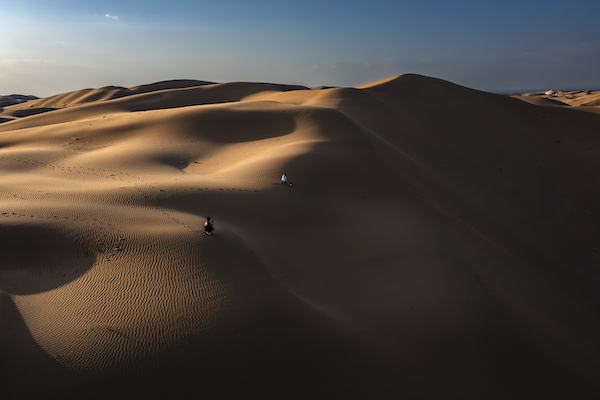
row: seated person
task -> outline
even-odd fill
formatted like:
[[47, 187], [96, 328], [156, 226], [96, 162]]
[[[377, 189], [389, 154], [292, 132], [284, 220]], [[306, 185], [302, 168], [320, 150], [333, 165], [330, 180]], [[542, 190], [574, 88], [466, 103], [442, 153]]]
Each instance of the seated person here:
[[207, 217], [207, 219], [205, 222], [204, 226], [205, 234], [210, 235], [214, 228], [211, 220], [210, 217]]

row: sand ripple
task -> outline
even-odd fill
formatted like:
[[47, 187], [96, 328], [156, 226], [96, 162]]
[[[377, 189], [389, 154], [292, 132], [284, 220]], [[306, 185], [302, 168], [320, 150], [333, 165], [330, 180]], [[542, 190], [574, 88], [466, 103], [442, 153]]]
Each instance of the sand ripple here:
[[[169, 81], [132, 88], [109, 87], [78, 91], [4, 108], [0, 138], [0, 394], [32, 398], [183, 397], [191, 393], [212, 398], [428, 398], [596, 398], [600, 392], [598, 371], [600, 326], [599, 224], [600, 116], [590, 110], [597, 106], [597, 93], [560, 93], [564, 106], [540, 98], [529, 102], [472, 90], [431, 78], [407, 74], [354, 88], [314, 88], [270, 84]], [[203, 236], [203, 222], [208, 215], [216, 221], [214, 236]], [[292, 187], [279, 183], [283, 171], [288, 174]]]

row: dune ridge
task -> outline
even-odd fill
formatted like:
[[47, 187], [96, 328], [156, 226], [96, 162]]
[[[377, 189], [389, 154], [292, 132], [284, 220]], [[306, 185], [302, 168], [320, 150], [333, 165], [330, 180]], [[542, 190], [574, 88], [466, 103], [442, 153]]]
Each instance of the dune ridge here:
[[[546, 97], [539, 95], [510, 97], [481, 92], [438, 79], [408, 73], [352, 88], [301, 86], [243, 82], [221, 83], [187, 80], [168, 81], [128, 88], [86, 89], [6, 107], [0, 115], [0, 199], [0, 393], [25, 397], [166, 397], [196, 393], [216, 399], [258, 395], [264, 398], [400, 398], [523, 399], [553, 397], [592, 399], [600, 395], [600, 269], [598, 209], [600, 202], [600, 116], [595, 92]], [[204, 237], [201, 226], [208, 215], [216, 222], [214, 236]], [[293, 186], [282, 185], [278, 179], [285, 171]]]
[[598, 106], [600, 106], [600, 91], [596, 90], [560, 91], [549, 90], [551, 91], [519, 94], [512, 96], [521, 100], [535, 104], [544, 105], [555, 105], [576, 107], [577, 108], [584, 111], [598, 112]]

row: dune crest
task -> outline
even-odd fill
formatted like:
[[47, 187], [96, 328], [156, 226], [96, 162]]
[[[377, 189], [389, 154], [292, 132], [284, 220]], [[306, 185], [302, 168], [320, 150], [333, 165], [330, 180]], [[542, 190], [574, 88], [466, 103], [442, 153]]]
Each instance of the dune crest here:
[[[5, 107], [0, 115], [0, 254], [0, 394], [26, 397], [181, 397], [191, 392], [213, 398], [248, 397], [304, 399], [431, 398], [595, 398], [600, 395], [599, 292], [600, 116], [595, 113], [597, 92], [511, 97], [481, 92], [438, 79], [408, 73], [352, 88], [301, 86], [244, 82], [216, 83], [180, 79], [127, 88], [86, 89]], [[203, 236], [203, 223], [209, 215], [215, 222], [214, 236]], [[279, 183], [285, 171], [292, 186]]]

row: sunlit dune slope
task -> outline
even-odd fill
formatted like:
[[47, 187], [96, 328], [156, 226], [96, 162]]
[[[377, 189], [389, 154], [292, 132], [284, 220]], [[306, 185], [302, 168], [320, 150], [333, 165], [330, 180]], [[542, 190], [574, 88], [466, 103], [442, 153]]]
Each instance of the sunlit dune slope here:
[[551, 91], [546, 92], [528, 93], [512, 96], [514, 97], [534, 104], [545, 105], [552, 105], [571, 106], [583, 111], [599, 112], [600, 100], [600, 91], [585, 90], [583, 91]]
[[[600, 395], [600, 276], [599, 233], [600, 116], [573, 106], [547, 106], [478, 91], [419, 75], [400, 75], [354, 88], [318, 88], [260, 83], [213, 83], [198, 81], [169, 81], [127, 89], [114, 87], [78, 91], [7, 107], [0, 128], [0, 394], [28, 397], [180, 397], [190, 393], [213, 398], [400, 398], [523, 399], [553, 397], [592, 399]], [[215, 221], [214, 236], [203, 236], [203, 223], [208, 215]], [[292, 185], [278, 181], [285, 171]]]
[[16, 109], [47, 108], [64, 108], [83, 104], [93, 102], [109, 100], [132, 95], [162, 90], [177, 89], [181, 89], [212, 84], [211, 82], [191, 80], [173, 80], [127, 88], [115, 86], [110, 86], [94, 89], [83, 89], [27, 102], [27, 104], [21, 104], [11, 108]]

